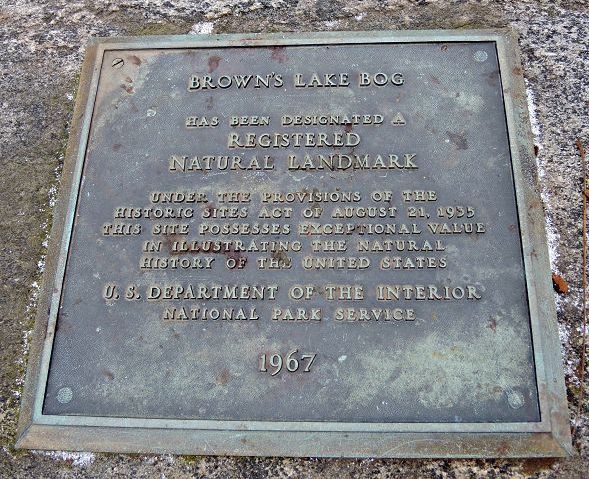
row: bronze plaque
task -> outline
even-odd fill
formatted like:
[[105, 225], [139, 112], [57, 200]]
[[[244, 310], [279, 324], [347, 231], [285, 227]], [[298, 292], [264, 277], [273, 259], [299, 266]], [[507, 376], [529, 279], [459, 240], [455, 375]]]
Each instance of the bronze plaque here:
[[31, 363], [20, 444], [24, 447], [219, 454], [365, 456], [546, 456], [567, 454], [570, 446], [541, 207], [534, 184], [521, 71], [510, 36], [499, 32], [379, 32], [367, 34], [336, 34], [153, 38], [103, 40], [89, 47], [78, 105], [79, 121], [73, 132], [59, 214], [53, 234], [53, 260], [46, 276], [46, 302], [37, 325], [37, 352]]

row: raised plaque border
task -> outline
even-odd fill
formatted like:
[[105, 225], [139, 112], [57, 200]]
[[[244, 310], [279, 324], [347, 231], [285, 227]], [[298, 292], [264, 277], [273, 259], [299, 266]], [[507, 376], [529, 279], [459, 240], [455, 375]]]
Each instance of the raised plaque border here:
[[[509, 29], [489, 30], [445, 30], [300, 33], [122, 37], [90, 40], [84, 60], [61, 183], [61, 192], [55, 212], [42, 289], [30, 352], [19, 420], [17, 448], [144, 453], [274, 456], [383, 457], [421, 458], [560, 457], [572, 455], [569, 420], [545, 232], [543, 208], [538, 186], [523, 74], [516, 35]], [[425, 43], [494, 42], [497, 48], [522, 241], [541, 417], [541, 422], [509, 423], [356, 423], [186, 420], [44, 415], [42, 407], [62, 286], [94, 104], [104, 52], [118, 50], [347, 44]]]

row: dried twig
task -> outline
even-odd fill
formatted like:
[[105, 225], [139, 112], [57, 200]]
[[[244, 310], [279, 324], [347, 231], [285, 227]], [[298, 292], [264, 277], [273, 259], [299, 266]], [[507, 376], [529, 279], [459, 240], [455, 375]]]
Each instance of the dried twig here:
[[583, 412], [584, 392], [584, 383], [586, 356], [587, 322], [587, 228], [587, 187], [586, 154], [585, 149], [580, 139], [576, 139], [576, 145], [581, 156], [582, 174], [582, 178], [581, 195], [583, 200], [582, 221], [582, 231], [583, 235], [582, 248], [582, 316], [582, 340], [580, 358], [579, 374], [580, 388], [578, 402], [576, 423], [577, 427], [581, 424], [581, 417]]

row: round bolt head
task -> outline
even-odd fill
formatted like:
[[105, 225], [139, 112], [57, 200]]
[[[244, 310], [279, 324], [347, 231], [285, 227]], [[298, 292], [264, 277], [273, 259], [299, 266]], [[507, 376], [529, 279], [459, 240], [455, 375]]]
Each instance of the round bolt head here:
[[66, 404], [70, 402], [72, 400], [73, 396], [73, 391], [68, 387], [64, 387], [58, 390], [57, 397], [58, 402], [62, 404]]

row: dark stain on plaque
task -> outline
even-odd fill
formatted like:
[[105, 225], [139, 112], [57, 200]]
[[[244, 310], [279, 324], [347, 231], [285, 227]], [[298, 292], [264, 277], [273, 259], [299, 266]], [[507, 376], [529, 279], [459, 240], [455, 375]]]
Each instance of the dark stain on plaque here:
[[287, 59], [286, 48], [281, 46], [270, 47], [271, 53], [271, 59], [278, 62], [279, 63], [285, 63]]
[[215, 71], [218, 67], [222, 59], [218, 55], [214, 55], [208, 58], [208, 72], [211, 73]]
[[468, 150], [468, 142], [464, 132], [457, 133], [449, 132], [451, 131], [446, 131], [447, 136], [454, 146], [459, 150]]

